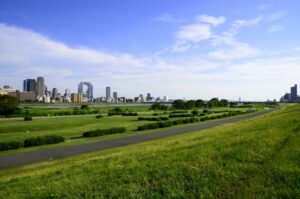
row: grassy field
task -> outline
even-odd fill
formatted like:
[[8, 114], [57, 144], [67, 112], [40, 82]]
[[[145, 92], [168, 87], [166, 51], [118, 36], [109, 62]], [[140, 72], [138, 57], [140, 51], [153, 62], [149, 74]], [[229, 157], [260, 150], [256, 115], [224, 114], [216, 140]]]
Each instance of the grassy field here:
[[134, 145], [100, 152], [92, 153], [12, 169], [0, 170], [0, 198], [299, 198], [300, 190], [300, 105], [290, 106], [262, 117], [219, 127]]
[[[54, 145], [26, 148], [22, 148], [15, 150], [5, 151], [1, 151], [0, 155], [3, 155], [13, 153], [17, 153], [30, 150], [35, 150], [43, 148], [47, 148], [57, 146], [75, 144], [111, 138], [127, 136], [145, 132], [139, 132], [135, 131], [138, 126], [148, 123], [153, 123], [149, 121], [139, 121], [136, 119], [140, 116], [152, 116], [153, 111], [150, 111], [144, 107], [131, 107], [131, 111], [140, 109], [139, 116], [105, 116], [97, 120], [94, 115], [59, 116], [57, 117], [37, 117], [30, 121], [24, 121], [21, 119], [4, 119], [0, 120], [0, 142], [11, 141], [22, 141], [27, 138], [35, 136], [54, 134], [63, 136], [67, 138], [66, 142]], [[111, 128], [112, 127], [127, 127], [127, 132], [122, 134], [110, 135], [100, 136], [102, 137], [91, 138], [69, 139], [69, 138], [82, 135], [83, 132], [90, 130]], [[216, 108], [212, 111], [220, 111], [229, 110], [234, 111], [238, 110], [247, 112], [248, 108]], [[209, 115], [212, 116], [224, 113], [214, 113]], [[180, 118], [170, 118], [170, 120], [175, 120]], [[255, 107], [258, 109], [262, 109], [262, 107]], [[158, 115], [161, 116], [169, 116], [167, 115]], [[155, 132], [156, 130], [151, 130]]]

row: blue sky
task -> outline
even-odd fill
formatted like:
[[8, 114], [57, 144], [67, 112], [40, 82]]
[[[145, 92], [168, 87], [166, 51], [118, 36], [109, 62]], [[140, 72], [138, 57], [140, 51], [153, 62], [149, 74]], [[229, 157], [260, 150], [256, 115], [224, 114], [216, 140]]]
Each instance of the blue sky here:
[[176, 0], [128, 0], [92, 1], [66, 0], [62, 1], [16, 0], [0, 0], [0, 85], [8, 84], [20, 89], [23, 79], [44, 75], [48, 88], [56, 87], [62, 92], [66, 87], [76, 92], [79, 81], [90, 81], [95, 87], [94, 93], [98, 96], [104, 96], [107, 84], [121, 96], [133, 97], [141, 93], [151, 92], [155, 96], [168, 96], [172, 98], [199, 98], [208, 99], [213, 97], [226, 98], [234, 100], [239, 98], [253, 100], [277, 99], [295, 83], [300, 83], [300, 42], [299, 38], [300, 16], [299, 12], [300, 2], [295, 0], [275, 1], [246, 1], [230, 0], [226, 1]]

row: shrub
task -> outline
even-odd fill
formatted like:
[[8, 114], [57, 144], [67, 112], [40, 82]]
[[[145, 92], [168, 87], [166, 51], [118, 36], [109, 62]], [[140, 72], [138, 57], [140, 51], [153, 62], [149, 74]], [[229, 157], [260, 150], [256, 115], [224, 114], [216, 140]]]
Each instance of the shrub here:
[[159, 116], [160, 120], [165, 121], [170, 119], [167, 117], [160, 117]]
[[193, 110], [192, 113], [194, 115], [198, 115], [199, 111], [198, 113], [198, 110]]
[[163, 128], [173, 126], [173, 122], [171, 121], [167, 121], [163, 122], [158, 122], [158, 124], [159, 128]]
[[122, 113], [122, 116], [138, 116], [138, 113], [136, 112], [130, 112], [126, 113]]
[[15, 141], [11, 141], [9, 142], [4, 142], [0, 143], [0, 151], [2, 151], [16, 149], [23, 147], [23, 142]]
[[155, 129], [159, 128], [159, 127], [158, 123], [153, 123], [149, 124], [145, 124], [137, 127], [138, 132], [139, 131], [151, 129]]
[[162, 120], [158, 117], [138, 117], [138, 120], [142, 120], [153, 121], [160, 121]]
[[24, 140], [24, 147], [38, 146], [43, 145], [52, 144], [57, 143], [64, 142], [65, 138], [63, 136], [55, 135], [46, 135], [44, 136], [40, 136], [28, 138]]
[[96, 116], [97, 119], [102, 118], [103, 118], [103, 115], [99, 115], [101, 114], [97, 115]]
[[178, 110], [176, 111], [172, 111], [171, 114], [185, 113], [189, 113], [189, 111], [182, 110]]
[[27, 115], [24, 117], [24, 121], [31, 121], [32, 119], [32, 117]]
[[89, 131], [83, 133], [83, 137], [93, 137], [105, 135], [111, 134], [124, 133], [126, 130], [126, 128], [122, 127], [114, 127], [116, 128], [104, 129], [100, 129]]
[[183, 114], [170, 114], [169, 116], [170, 118], [177, 117], [193, 117], [193, 114], [185, 113], [181, 113]]
[[82, 104], [84, 105], [81, 105], [80, 109], [84, 110], [88, 110], [89, 108], [90, 107], [86, 104]]

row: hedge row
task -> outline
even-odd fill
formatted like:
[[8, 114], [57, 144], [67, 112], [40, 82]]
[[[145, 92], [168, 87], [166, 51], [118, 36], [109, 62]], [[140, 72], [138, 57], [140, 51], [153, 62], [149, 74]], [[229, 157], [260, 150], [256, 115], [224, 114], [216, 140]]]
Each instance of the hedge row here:
[[136, 112], [130, 112], [126, 113], [122, 113], [122, 116], [138, 116], [138, 113]]
[[15, 149], [17, 149], [23, 147], [28, 147], [44, 145], [58, 143], [62, 142], [65, 140], [64, 137], [56, 135], [47, 135], [43, 136], [40, 136], [28, 138], [23, 141], [14, 141], [4, 142], [0, 143], [0, 151]]
[[23, 142], [17, 141], [11, 141], [9, 142], [4, 142], [0, 143], [0, 151], [2, 151], [16, 149], [23, 147]]
[[100, 129], [84, 132], [82, 136], [85, 137], [93, 137], [105, 135], [111, 134], [124, 133], [126, 130], [126, 128], [122, 127], [115, 127], [117, 128], [104, 129]]
[[124, 113], [121, 111], [108, 111], [108, 116], [121, 115]]
[[153, 121], [162, 121], [163, 120], [164, 121], [170, 119], [167, 117], [138, 117], [138, 120], [142, 120]]
[[179, 110], [177, 111], [172, 111], [171, 114], [185, 113], [189, 113], [189, 111]]
[[170, 127], [174, 125], [184, 124], [196, 122], [200, 121], [196, 118], [186, 118], [188, 119], [183, 119], [171, 121], [160, 122], [148, 124], [143, 125], [139, 126], [138, 126], [137, 130], [139, 131], [151, 129], [156, 129], [161, 128]]
[[[202, 121], [217, 119], [222, 118], [239, 115], [250, 113], [250, 112], [244, 112], [236, 111], [238, 112], [225, 113], [221, 115], [211, 116], [210, 117], [206, 116], [202, 118], [198, 119], [194, 117], [189, 118], [170, 121], [160, 122], [148, 124], [143, 124], [145, 125], [138, 126], [137, 130], [140, 131], [144, 130], [161, 128], [168, 127], [175, 125], [185, 124], [197, 122]], [[251, 112], [255, 112], [256, 111], [251, 111]]]
[[181, 113], [183, 114], [170, 114], [169, 116], [170, 118], [179, 117], [193, 117], [193, 114], [185, 113]]
[[46, 135], [44, 136], [40, 136], [28, 138], [24, 140], [24, 147], [38, 146], [43, 145], [52, 144], [57, 143], [64, 142], [65, 138], [63, 136], [55, 135]]

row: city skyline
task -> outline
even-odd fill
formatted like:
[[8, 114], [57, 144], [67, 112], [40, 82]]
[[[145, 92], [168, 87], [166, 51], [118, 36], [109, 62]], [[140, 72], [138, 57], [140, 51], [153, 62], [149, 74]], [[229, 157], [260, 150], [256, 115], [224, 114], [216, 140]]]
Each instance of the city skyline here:
[[105, 96], [104, 88], [107, 84], [121, 96], [135, 96], [140, 93], [150, 92], [155, 96], [167, 95], [171, 98], [206, 99], [217, 97], [235, 100], [239, 98], [253, 100], [279, 99], [289, 86], [299, 82], [300, 66], [300, 43], [298, 39], [300, 23], [297, 19], [300, 17], [297, 9], [300, 3], [294, 0], [279, 2], [261, 1], [241, 2], [234, 0], [216, 3], [193, 0], [175, 3], [156, 1], [130, 1], [135, 7], [129, 6], [128, 2], [114, 1], [104, 3], [95, 1], [90, 4], [67, 1], [61, 2], [56, 6], [59, 1], [48, 1], [45, 8], [45, 2], [31, 1], [24, 3], [3, 0], [0, 4], [0, 85], [10, 85], [16, 88], [22, 88], [22, 80], [32, 77], [43, 76], [47, 81], [47, 85], [62, 92], [66, 87], [76, 92], [78, 83], [83, 80], [94, 83], [94, 96]]

